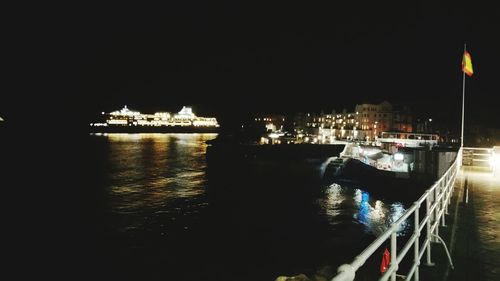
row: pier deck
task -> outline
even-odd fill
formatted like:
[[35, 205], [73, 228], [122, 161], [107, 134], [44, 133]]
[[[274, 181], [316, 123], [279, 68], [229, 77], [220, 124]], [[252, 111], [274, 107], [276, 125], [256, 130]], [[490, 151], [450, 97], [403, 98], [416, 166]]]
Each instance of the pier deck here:
[[446, 243], [451, 253], [454, 265], [454, 270], [450, 266], [445, 251], [440, 245], [433, 245], [432, 260], [435, 266], [421, 266], [421, 280], [452, 280], [456, 281], [467, 280], [500, 280], [500, 175], [495, 175], [486, 168], [463, 166], [458, 178], [449, 211], [449, 215], [446, 216], [447, 227], [440, 227], [440, 235]]

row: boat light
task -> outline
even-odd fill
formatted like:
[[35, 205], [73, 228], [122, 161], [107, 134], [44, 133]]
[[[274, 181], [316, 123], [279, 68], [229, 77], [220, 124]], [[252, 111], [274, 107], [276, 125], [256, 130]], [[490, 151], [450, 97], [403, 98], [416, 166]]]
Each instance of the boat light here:
[[394, 156], [394, 160], [398, 161], [402, 161], [404, 159], [404, 155], [401, 153], [395, 153]]

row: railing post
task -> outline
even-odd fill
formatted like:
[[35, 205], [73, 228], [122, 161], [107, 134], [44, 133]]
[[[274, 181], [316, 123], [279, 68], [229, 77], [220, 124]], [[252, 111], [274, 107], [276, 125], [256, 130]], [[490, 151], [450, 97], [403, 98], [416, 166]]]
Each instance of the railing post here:
[[[445, 218], [447, 206], [446, 202], [447, 200], [447, 195], [446, 197], [447, 191], [447, 187], [448, 186], [444, 185], [441, 190], [442, 197], [440, 203], [441, 207], [439, 211], [444, 210], [441, 217], [441, 226], [446, 227]], [[447, 184], [447, 180], [445, 183]]]
[[391, 255], [390, 253], [391, 260], [390, 262], [392, 267], [393, 265], [395, 269], [393, 271], [391, 275], [391, 281], [396, 281], [396, 274], [398, 269], [397, 258], [397, 238], [396, 231], [393, 231], [391, 234]]
[[431, 232], [431, 228], [432, 218], [430, 212], [430, 197], [431, 193], [429, 191], [426, 200], [426, 210], [427, 224], [426, 239], [428, 242], [426, 252], [426, 265], [429, 266], [433, 266], [434, 264], [431, 260], [431, 236], [432, 238]]
[[447, 195], [446, 193], [447, 202], [446, 200], [447, 206], [446, 211], [448, 215], [448, 205], [452, 204], [451, 203], [451, 197], [454, 187], [455, 181], [455, 177], [456, 173], [452, 173], [450, 176], [450, 180], [447, 186]]
[[420, 205], [417, 203], [417, 208], [415, 209], [414, 224], [414, 235], [416, 235], [416, 238], [414, 244], [414, 264], [416, 264], [416, 267], [414, 275], [414, 279], [415, 281], [419, 281], [419, 266], [420, 262], [419, 255], [419, 238], [420, 234], [419, 229], [419, 209]]
[[450, 203], [451, 191], [452, 189], [453, 177], [451, 177], [449, 182], [448, 182], [445, 191], [446, 189], [445, 196], [445, 214], [447, 214], [448, 216], [449, 212], [448, 207]]
[[463, 148], [460, 148], [459, 151], [459, 162], [458, 162], [459, 164], [457, 166], [457, 172], [459, 171], [463, 164]]
[[[459, 172], [460, 167], [456, 162], [455, 165], [456, 163], [455, 172], [453, 174], [453, 181], [455, 181], [457, 176]], [[454, 193], [455, 192], [454, 185], [450, 188], [449, 203], [450, 205], [451, 203], [451, 197]]]
[[[439, 196], [439, 192], [442, 182], [443, 181], [439, 182], [434, 190], [434, 199], [432, 205], [436, 205], [435, 206], [433, 213], [433, 222], [436, 222], [436, 226], [434, 230], [434, 234], [437, 236], [439, 236], [439, 224], [440, 220], [439, 216], [440, 206], [440, 201], [438, 200]], [[435, 239], [433, 235], [431, 241], [435, 243]]]

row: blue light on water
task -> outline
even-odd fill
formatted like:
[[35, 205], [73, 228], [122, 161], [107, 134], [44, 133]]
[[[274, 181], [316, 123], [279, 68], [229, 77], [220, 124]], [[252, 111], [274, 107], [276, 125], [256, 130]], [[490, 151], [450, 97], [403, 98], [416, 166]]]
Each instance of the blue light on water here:
[[[380, 200], [376, 200], [376, 198], [371, 198], [370, 193], [358, 189], [355, 191], [354, 200], [358, 208], [358, 212], [354, 216], [358, 222], [364, 225], [365, 231], [368, 233], [372, 233], [379, 236], [382, 233], [394, 223], [404, 213], [405, 209], [403, 205], [397, 202], [389, 204], [387, 204]], [[398, 230], [398, 235], [403, 235], [408, 228], [408, 222], [404, 221], [400, 226]]]
[[370, 225], [369, 215], [370, 211], [370, 206], [368, 202], [369, 200], [369, 196], [368, 192], [366, 192], [362, 191], [361, 196], [361, 201], [359, 206], [359, 210], [357, 219], [362, 223], [365, 225]]

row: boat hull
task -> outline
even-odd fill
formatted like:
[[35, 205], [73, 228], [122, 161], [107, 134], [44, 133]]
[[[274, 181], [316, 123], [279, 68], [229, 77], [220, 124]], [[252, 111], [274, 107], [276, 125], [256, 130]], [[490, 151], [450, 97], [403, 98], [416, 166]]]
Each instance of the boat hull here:
[[325, 164], [331, 157], [338, 156], [343, 149], [345, 145], [307, 145], [303, 144], [297, 145], [292, 144], [288, 145], [254, 145], [232, 144], [219, 144], [215, 145], [209, 145], [207, 149], [207, 161], [208, 167], [211, 171], [227, 173], [244, 173], [268, 179], [285, 175], [289, 178], [306, 179], [322, 179], [326, 166]]
[[90, 132], [93, 133], [219, 133], [219, 127], [206, 127], [184, 126], [98, 126], [94, 127], [91, 127]]

